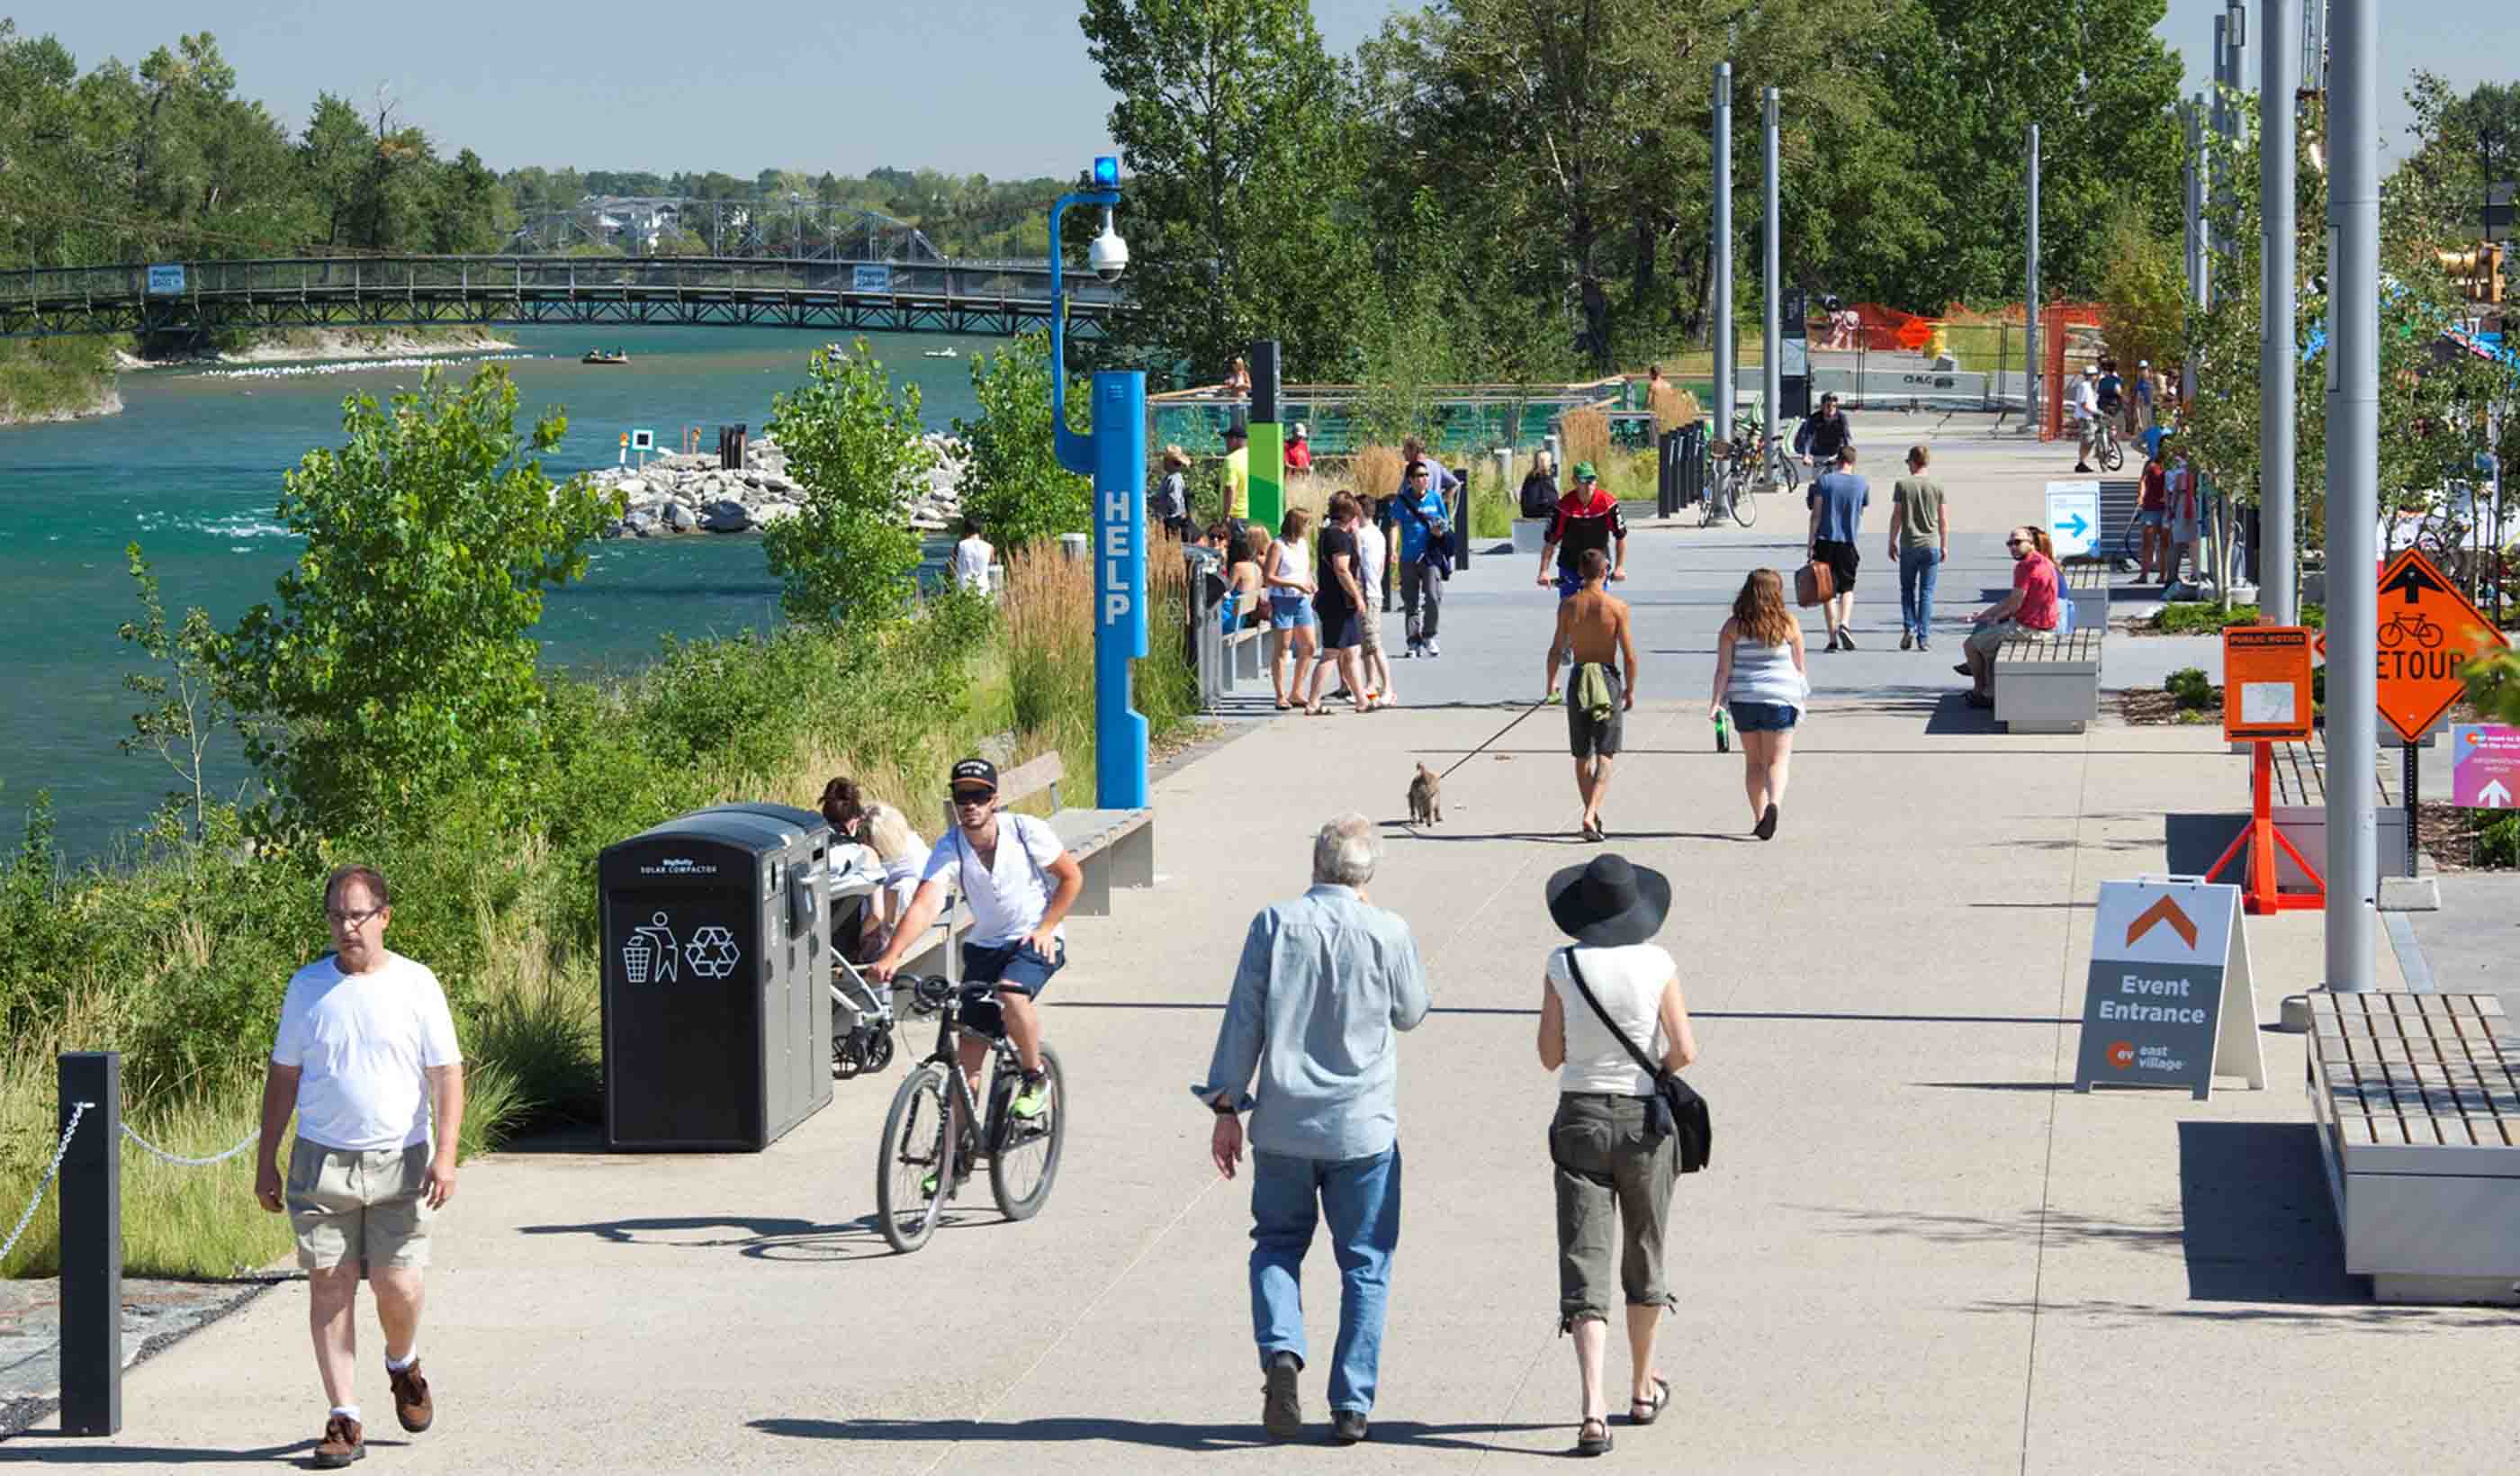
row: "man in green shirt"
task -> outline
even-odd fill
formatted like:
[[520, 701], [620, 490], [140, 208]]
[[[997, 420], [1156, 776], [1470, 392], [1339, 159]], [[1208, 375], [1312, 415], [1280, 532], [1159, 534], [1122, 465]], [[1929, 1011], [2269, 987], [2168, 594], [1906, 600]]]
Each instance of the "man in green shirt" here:
[[1229, 496], [1228, 517], [1238, 522], [1247, 519], [1249, 515], [1249, 495], [1251, 478], [1246, 429], [1238, 423], [1225, 430], [1224, 441], [1226, 446], [1225, 472]]
[[1916, 443], [1907, 455], [1908, 475], [1894, 483], [1888, 555], [1898, 562], [1903, 619], [1902, 649], [1928, 650], [1933, 598], [1940, 565], [1948, 556], [1948, 528], [1944, 491], [1939, 482], [1925, 475], [1930, 457], [1926, 446]]

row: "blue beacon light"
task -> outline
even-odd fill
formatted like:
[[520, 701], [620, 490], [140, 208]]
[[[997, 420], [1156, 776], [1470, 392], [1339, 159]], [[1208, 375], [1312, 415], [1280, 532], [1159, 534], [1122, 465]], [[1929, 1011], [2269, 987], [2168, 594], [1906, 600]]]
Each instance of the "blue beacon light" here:
[[1117, 157], [1096, 157], [1092, 168], [1092, 176], [1097, 188], [1113, 188], [1118, 185], [1120, 174]]

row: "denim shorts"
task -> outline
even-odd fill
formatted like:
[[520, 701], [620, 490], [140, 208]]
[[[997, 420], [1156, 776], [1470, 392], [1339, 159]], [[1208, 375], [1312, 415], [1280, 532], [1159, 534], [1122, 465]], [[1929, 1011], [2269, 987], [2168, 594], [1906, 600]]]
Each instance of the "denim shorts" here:
[[1299, 593], [1281, 595], [1273, 592], [1270, 607], [1270, 623], [1274, 630], [1290, 630], [1317, 624], [1317, 618], [1309, 599]]
[[2138, 527], [2162, 527], [2167, 525], [2167, 510], [2155, 509], [2146, 510], [2138, 509], [2135, 518], [2135, 524]]
[[1742, 733], [1780, 732], [1792, 730], [1798, 724], [1799, 710], [1788, 704], [1752, 701], [1733, 701], [1729, 704], [1735, 728]]
[[1065, 943], [1058, 943], [1056, 956], [1046, 956], [1022, 940], [1003, 945], [963, 944], [964, 984], [959, 1018], [965, 1027], [993, 1037], [1004, 1033], [1002, 1013], [996, 995], [1003, 992], [1037, 998], [1065, 962]]

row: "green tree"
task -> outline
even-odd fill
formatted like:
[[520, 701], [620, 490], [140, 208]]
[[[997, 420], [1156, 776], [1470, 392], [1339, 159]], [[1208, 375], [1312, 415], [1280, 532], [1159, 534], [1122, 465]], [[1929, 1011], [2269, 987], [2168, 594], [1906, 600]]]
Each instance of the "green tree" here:
[[206, 775], [211, 742], [220, 727], [233, 727], [237, 718], [224, 693], [220, 672], [223, 639], [204, 609], [190, 607], [179, 625], [169, 629], [158, 580], [136, 542], [126, 546], [127, 565], [142, 606], [141, 619], [121, 624], [117, 637], [139, 648], [157, 669], [126, 673], [123, 687], [154, 704], [132, 716], [134, 734], [117, 741], [124, 753], [155, 752], [176, 776], [182, 787], [168, 791], [157, 827], [164, 838], [202, 840], [208, 834], [211, 805]]
[[2145, 211], [2127, 202], [2111, 217], [2102, 249], [2101, 327], [2111, 351], [2130, 366], [2144, 359], [2165, 366], [2182, 355], [2187, 302], [2180, 240], [2157, 232]]
[[255, 605], [217, 649], [218, 674], [240, 711], [251, 719], [246, 752], [270, 783], [286, 817], [330, 832], [396, 823], [456, 779], [513, 783], [541, 746], [535, 628], [546, 589], [582, 576], [588, 543], [620, 504], [582, 475], [555, 487], [536, 459], [559, 446], [566, 420], [554, 411], [521, 435], [516, 427], [517, 389], [502, 366], [484, 366], [459, 385], [434, 366], [386, 407], [362, 394], [343, 401], [343, 446], [312, 451], [287, 475], [277, 519], [306, 541], [295, 566], [277, 582], [278, 603]]
[[[960, 488], [964, 513], [981, 523], [1000, 547], [1017, 547], [1091, 527], [1093, 516], [1091, 478], [1064, 470], [1056, 460], [1050, 398], [1051, 375], [1047, 333], [1023, 334], [1000, 352], [974, 358], [969, 377], [980, 413], [976, 420], [956, 419], [953, 428], [966, 447], [967, 463]], [[1066, 397], [1071, 410], [1090, 410], [1091, 397], [1082, 381], [1073, 381]]]
[[776, 397], [768, 428], [788, 455], [790, 473], [806, 493], [799, 514], [770, 525], [763, 538], [769, 569], [784, 582], [783, 607], [790, 618], [873, 635], [906, 613], [921, 557], [920, 535], [907, 524], [907, 500], [937, 464], [935, 453], [922, 438], [917, 383], [895, 384], [861, 337], [845, 356], [815, 352], [806, 382]]
[[1127, 288], [1136, 310], [1130, 330], [1157, 373], [1187, 359], [1195, 377], [1221, 376], [1225, 362], [1261, 336], [1282, 340], [1288, 379], [1327, 378], [1350, 359], [1350, 315], [1363, 282], [1363, 244], [1355, 224], [1356, 160], [1341, 69], [1326, 53], [1306, 0], [1087, 0], [1081, 21], [1090, 55], [1120, 99], [1108, 120], [1130, 174], [1125, 229], [1133, 249]]

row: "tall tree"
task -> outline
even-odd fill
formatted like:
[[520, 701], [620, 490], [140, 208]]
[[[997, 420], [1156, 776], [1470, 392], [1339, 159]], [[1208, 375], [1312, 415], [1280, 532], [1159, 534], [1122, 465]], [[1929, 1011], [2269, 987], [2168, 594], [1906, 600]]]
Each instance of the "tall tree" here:
[[1133, 245], [1128, 290], [1137, 309], [1135, 332], [1162, 368], [1186, 357], [1196, 376], [1221, 375], [1226, 360], [1258, 336], [1282, 339], [1290, 378], [1328, 375], [1350, 360], [1349, 313], [1359, 299], [1363, 252], [1353, 214], [1356, 160], [1341, 69], [1325, 51], [1306, 0], [1088, 0], [1081, 21], [1090, 55], [1120, 99], [1108, 120], [1131, 176], [1124, 231]]

